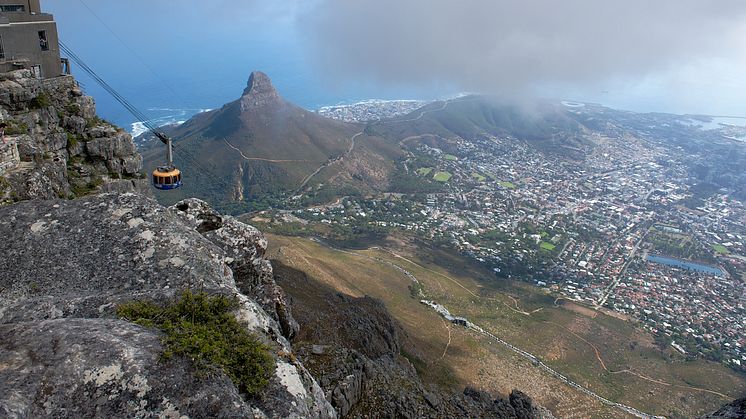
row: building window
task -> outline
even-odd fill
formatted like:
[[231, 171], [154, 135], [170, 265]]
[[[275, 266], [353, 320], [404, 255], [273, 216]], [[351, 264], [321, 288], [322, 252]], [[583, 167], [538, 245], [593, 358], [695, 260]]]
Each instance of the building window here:
[[25, 6], [23, 5], [0, 5], [0, 12], [25, 12]]
[[49, 50], [49, 44], [47, 39], [47, 35], [45, 30], [41, 30], [43, 31], [38, 31], [39, 40], [40, 46], [42, 51], [46, 51]]
[[5, 59], [5, 55], [4, 50], [2, 37], [0, 35], [0, 60], [4, 60]]

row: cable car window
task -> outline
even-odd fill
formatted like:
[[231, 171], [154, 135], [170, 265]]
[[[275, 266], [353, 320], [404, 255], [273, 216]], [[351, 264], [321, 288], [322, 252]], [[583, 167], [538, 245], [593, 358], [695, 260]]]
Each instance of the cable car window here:
[[170, 185], [172, 182], [171, 183], [171, 178], [170, 176], [166, 176], [165, 179], [165, 183], [166, 185]]

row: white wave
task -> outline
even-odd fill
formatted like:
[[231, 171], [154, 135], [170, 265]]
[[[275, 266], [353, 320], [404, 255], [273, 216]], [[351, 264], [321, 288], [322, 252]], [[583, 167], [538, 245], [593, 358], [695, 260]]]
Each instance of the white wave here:
[[[157, 127], [161, 127], [169, 125], [179, 125], [184, 123], [189, 118], [199, 113], [207, 112], [213, 110], [208, 108], [192, 109], [155, 108], [150, 108], [149, 111], [154, 112], [169, 112], [169, 114], [154, 118], [145, 122], [148, 124]], [[144, 123], [139, 121], [131, 124], [130, 134], [134, 137], [141, 135], [149, 130]]]
[[131, 133], [132, 137], [136, 137], [148, 131], [148, 130], [142, 122], [136, 122], [131, 124], [130, 135]]

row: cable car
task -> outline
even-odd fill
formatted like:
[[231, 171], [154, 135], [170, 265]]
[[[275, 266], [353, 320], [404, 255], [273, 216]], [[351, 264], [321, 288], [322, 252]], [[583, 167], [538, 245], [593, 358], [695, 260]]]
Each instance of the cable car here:
[[152, 174], [153, 182], [153, 186], [158, 189], [165, 190], [169, 190], [178, 188], [182, 185], [181, 174], [180, 170], [174, 167], [164, 166], [160, 166], [154, 170]]
[[156, 189], [165, 190], [170, 190], [178, 188], [182, 186], [182, 180], [181, 171], [173, 165], [172, 139], [160, 132], [156, 131], [154, 133], [167, 147], [167, 152], [166, 157], [167, 161], [165, 165], [157, 167], [152, 173], [152, 179], [153, 185]]

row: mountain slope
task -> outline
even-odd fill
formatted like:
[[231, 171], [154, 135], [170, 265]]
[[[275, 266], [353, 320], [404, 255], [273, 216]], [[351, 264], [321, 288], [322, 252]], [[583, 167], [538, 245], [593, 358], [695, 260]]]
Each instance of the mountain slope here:
[[543, 102], [522, 105], [510, 104], [484, 96], [468, 96], [448, 101], [433, 103], [408, 115], [380, 123], [375, 126], [375, 133], [388, 138], [404, 138], [426, 134], [442, 137], [459, 137], [470, 139], [485, 135], [506, 136], [526, 141], [544, 152], [566, 154], [569, 150], [574, 158], [582, 158], [585, 149], [593, 145], [583, 137], [585, 128], [570, 116], [565, 108], [558, 104]]
[[[296, 106], [281, 98], [266, 75], [260, 72], [253, 72], [241, 97], [219, 109], [198, 115], [181, 125], [168, 131], [175, 141], [175, 160], [184, 173], [185, 185], [180, 192], [159, 195], [161, 202], [171, 203], [185, 196], [197, 196], [206, 198], [223, 207], [251, 203], [256, 197], [281, 193], [289, 194], [298, 188], [308, 176], [328, 162], [350, 153], [353, 136], [362, 130], [358, 126], [325, 118]], [[153, 144], [143, 152], [147, 167], [154, 167], [161, 161], [163, 150], [159, 144]]]

